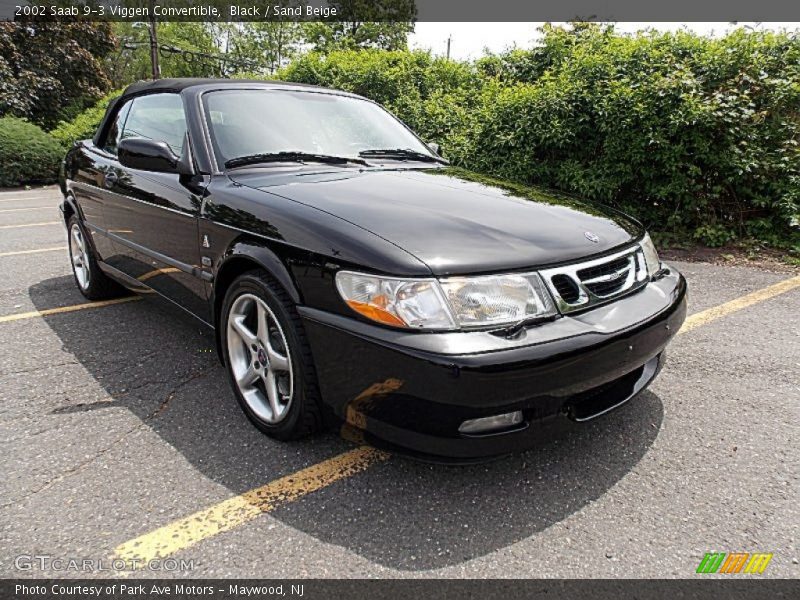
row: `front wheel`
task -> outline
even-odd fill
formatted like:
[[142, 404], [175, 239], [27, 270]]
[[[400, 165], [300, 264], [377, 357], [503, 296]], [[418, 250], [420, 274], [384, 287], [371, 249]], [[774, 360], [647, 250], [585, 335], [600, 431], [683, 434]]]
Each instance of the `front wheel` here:
[[288, 294], [262, 271], [252, 271], [241, 276], [231, 285], [226, 294], [220, 319], [220, 337], [226, 369], [237, 400], [248, 418], [263, 432], [272, 437], [283, 440], [300, 438], [320, 430], [324, 424], [313, 362], [300, 319]]

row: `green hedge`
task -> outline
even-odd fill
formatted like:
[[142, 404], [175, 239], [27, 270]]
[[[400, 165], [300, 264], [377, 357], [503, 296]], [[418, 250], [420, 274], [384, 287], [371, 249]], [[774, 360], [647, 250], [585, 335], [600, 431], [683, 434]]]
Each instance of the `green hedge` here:
[[92, 106], [79, 113], [76, 117], [69, 121], [60, 121], [50, 134], [64, 146], [68, 147], [75, 141], [93, 137], [104, 115], [109, 102], [115, 98], [121, 96], [122, 90], [116, 90], [108, 94], [99, 100]]
[[426, 53], [365, 51], [304, 55], [281, 72], [279, 78], [349, 90], [385, 104], [426, 139], [440, 142], [447, 157], [455, 164], [520, 183], [551, 186], [615, 205], [632, 213], [655, 230], [678, 237], [691, 236], [709, 245], [720, 245], [738, 237], [751, 236], [776, 245], [800, 244], [800, 38], [795, 34], [737, 30], [721, 38], [706, 38], [683, 31], [674, 33], [645, 32], [632, 36], [617, 35], [610, 26], [580, 25], [573, 29], [546, 26], [539, 46], [485, 58], [471, 64], [434, 59]]
[[57, 180], [59, 166], [64, 154], [64, 150], [57, 141], [35, 125], [17, 117], [1, 117], [0, 122], [0, 187], [8, 187], [34, 183], [48, 184]]

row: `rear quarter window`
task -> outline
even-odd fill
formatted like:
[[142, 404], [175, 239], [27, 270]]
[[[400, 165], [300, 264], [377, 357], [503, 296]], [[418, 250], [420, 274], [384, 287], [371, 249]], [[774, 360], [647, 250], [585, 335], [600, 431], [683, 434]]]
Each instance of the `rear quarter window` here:
[[105, 151], [116, 156], [118, 143], [120, 139], [126, 118], [131, 106], [131, 102], [127, 101], [119, 110], [107, 133], [103, 147]]

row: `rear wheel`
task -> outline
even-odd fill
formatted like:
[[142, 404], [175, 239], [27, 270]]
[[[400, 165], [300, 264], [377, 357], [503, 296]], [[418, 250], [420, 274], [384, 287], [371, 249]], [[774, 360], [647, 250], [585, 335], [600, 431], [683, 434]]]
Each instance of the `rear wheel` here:
[[75, 281], [80, 291], [87, 299], [95, 301], [120, 296], [126, 293], [124, 288], [112, 280], [99, 268], [91, 247], [86, 237], [85, 232], [77, 217], [74, 215], [69, 218], [67, 226], [68, 230], [69, 252], [72, 269]]
[[240, 406], [251, 421], [264, 433], [281, 440], [301, 438], [322, 429], [323, 420], [313, 361], [300, 319], [288, 294], [263, 271], [251, 271], [239, 277], [227, 291], [220, 320], [221, 328], [220, 332], [223, 355], [229, 378]]

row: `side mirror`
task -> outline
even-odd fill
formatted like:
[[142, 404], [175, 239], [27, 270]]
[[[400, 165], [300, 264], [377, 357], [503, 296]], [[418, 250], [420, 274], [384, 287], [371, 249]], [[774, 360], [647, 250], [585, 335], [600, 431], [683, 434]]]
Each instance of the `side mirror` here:
[[432, 142], [428, 142], [427, 145], [436, 155], [440, 155], [440, 146], [438, 143]]
[[134, 169], [157, 172], [187, 174], [183, 172], [185, 168], [180, 158], [174, 153], [166, 142], [142, 138], [125, 138], [118, 143], [118, 157], [122, 166]]

